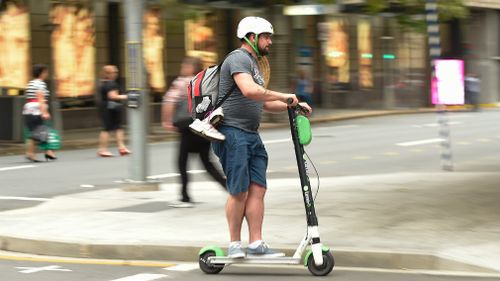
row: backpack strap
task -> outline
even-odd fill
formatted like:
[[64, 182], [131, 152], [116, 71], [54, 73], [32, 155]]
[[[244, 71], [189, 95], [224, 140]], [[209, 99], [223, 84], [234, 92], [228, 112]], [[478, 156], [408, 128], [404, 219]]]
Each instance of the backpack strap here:
[[[213, 110], [214, 110], [220, 107], [227, 99], [231, 93], [235, 90], [237, 86], [236, 82], [235, 81], [233, 86], [231, 87], [229, 92], [214, 106]], [[237, 51], [245, 53], [249, 56], [252, 61], [253, 59], [253, 58], [251, 54], [246, 50], [241, 48], [239, 48], [234, 51]], [[225, 60], [231, 53], [230, 52], [218, 66], [220, 72], [223, 63]], [[220, 79], [220, 75], [219, 78]], [[220, 82], [220, 80], [218, 81]]]

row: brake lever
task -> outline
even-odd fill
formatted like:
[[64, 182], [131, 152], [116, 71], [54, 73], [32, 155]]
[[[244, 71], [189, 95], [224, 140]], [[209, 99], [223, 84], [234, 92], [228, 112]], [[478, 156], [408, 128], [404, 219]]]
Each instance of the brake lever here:
[[[308, 109], [304, 107], [299, 104], [298, 104], [293, 107], [298, 113], [304, 114], [302, 115], [307, 115], [309, 114], [309, 110]], [[292, 98], [288, 98], [287, 100], [287, 104], [289, 105], [293, 103], [293, 99]]]

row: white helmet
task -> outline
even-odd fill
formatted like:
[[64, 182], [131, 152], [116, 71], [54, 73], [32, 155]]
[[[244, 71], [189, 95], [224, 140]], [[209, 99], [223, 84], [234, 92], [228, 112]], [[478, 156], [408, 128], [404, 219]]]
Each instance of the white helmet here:
[[258, 35], [262, 33], [268, 33], [273, 34], [273, 27], [271, 23], [265, 19], [260, 17], [245, 17], [239, 22], [237, 30], [237, 37], [241, 39], [245, 37], [246, 34], [250, 33], [254, 33]]

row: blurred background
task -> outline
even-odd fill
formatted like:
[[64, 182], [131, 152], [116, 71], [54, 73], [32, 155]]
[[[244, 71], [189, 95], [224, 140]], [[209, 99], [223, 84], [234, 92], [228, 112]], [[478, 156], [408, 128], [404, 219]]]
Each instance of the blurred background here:
[[[299, 73], [312, 83], [312, 99], [316, 107], [328, 109], [345, 108], [417, 108], [430, 106], [430, 78], [431, 72], [425, 20], [425, 1], [354, 0], [322, 1], [284, 1], [258, 0], [254, 1], [168, 0], [145, 1], [143, 32], [143, 58], [147, 73], [151, 106], [148, 114], [150, 123], [158, 123], [160, 116], [160, 100], [166, 88], [178, 73], [181, 60], [187, 55], [198, 56], [208, 65], [217, 63], [230, 51], [240, 45], [235, 35], [238, 21], [246, 15], [264, 16], [274, 24], [275, 32], [270, 56], [271, 80], [269, 88], [284, 92], [294, 91]], [[13, 127], [23, 102], [23, 91], [30, 77], [30, 66], [35, 63], [49, 64], [51, 74], [49, 83], [57, 126], [63, 130], [98, 127], [99, 123], [95, 109], [95, 86], [99, 79], [99, 69], [106, 64], [119, 65], [121, 82], [125, 82], [126, 52], [124, 10], [122, 0], [73, 0], [63, 1], [41, 0], [1, 0], [0, 20], [0, 126], [8, 130], [2, 130], [1, 140], [14, 140], [19, 138]], [[500, 74], [500, 1], [474, 0], [439, 1], [441, 49], [441, 57], [465, 60], [465, 72], [473, 72], [479, 75], [482, 84], [480, 104], [493, 104], [499, 101], [500, 85], [498, 78]]]

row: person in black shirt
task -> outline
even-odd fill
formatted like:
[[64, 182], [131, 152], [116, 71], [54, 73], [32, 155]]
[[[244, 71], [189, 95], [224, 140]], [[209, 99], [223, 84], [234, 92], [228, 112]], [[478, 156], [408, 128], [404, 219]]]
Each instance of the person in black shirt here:
[[99, 111], [103, 128], [99, 136], [99, 142], [98, 155], [102, 157], [112, 157], [113, 155], [108, 149], [109, 133], [114, 131], [116, 135], [116, 139], [120, 155], [126, 155], [131, 153], [124, 144], [124, 132], [121, 126], [122, 126], [123, 105], [121, 102], [127, 99], [127, 95], [120, 94], [118, 85], [116, 79], [118, 76], [118, 68], [113, 65], [105, 65], [102, 70], [102, 79], [99, 88], [99, 99], [100, 97]]

